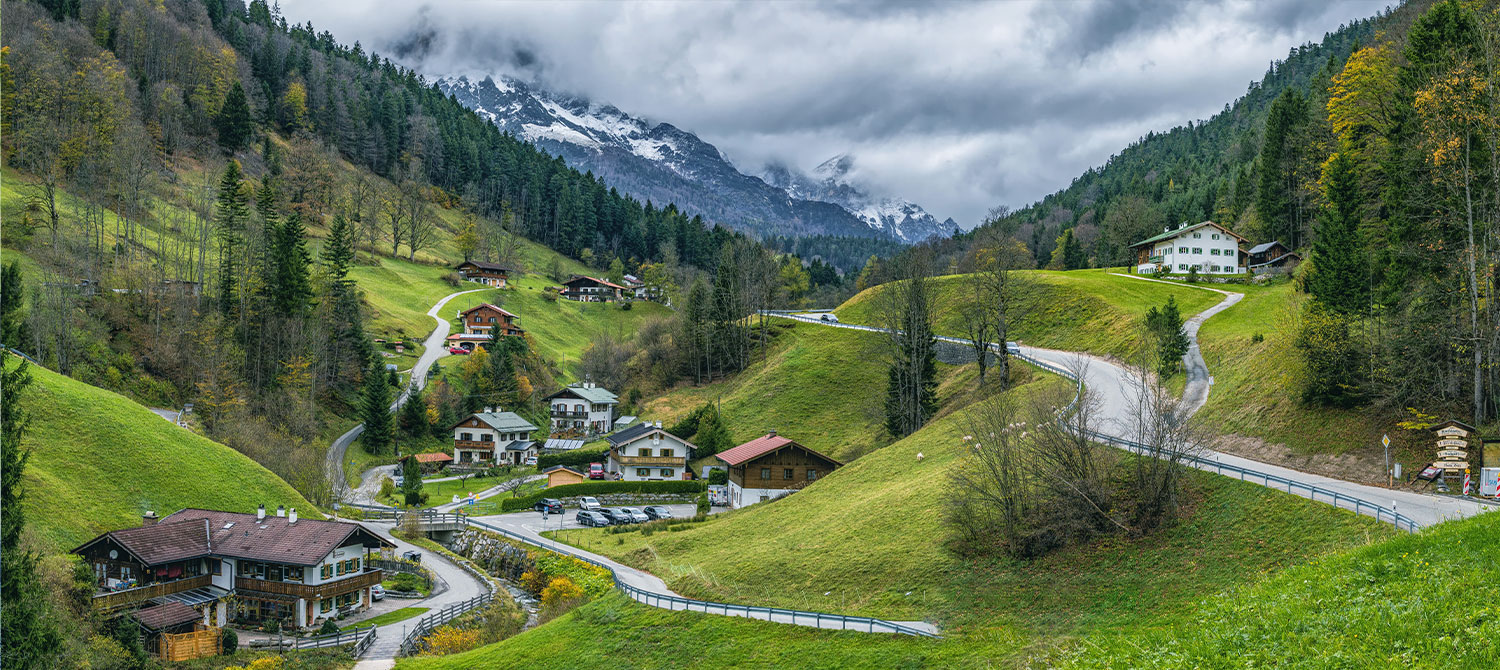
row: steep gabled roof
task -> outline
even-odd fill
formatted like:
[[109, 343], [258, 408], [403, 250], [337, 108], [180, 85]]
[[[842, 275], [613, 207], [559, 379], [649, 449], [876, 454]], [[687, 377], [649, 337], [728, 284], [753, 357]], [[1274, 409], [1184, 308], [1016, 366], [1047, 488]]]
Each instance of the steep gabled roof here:
[[168, 517], [158, 523], [116, 530], [107, 532], [74, 549], [72, 553], [77, 553], [99, 541], [110, 540], [124, 549], [145, 565], [156, 565], [210, 555], [210, 535], [209, 522], [201, 519], [185, 519]]
[[1231, 231], [1226, 227], [1212, 221], [1204, 221], [1193, 225], [1170, 230], [1142, 241], [1133, 244], [1128, 248], [1133, 248], [1158, 242], [1163, 240], [1172, 239], [1189, 232], [1196, 230], [1205, 226], [1212, 226], [1229, 235], [1234, 237], [1244, 243], [1245, 238]]
[[545, 400], [550, 400], [570, 393], [593, 404], [615, 404], [619, 401], [617, 394], [598, 386], [588, 387], [571, 385], [546, 397]]
[[1279, 241], [1274, 241], [1273, 241], [1260, 244], [1253, 247], [1246, 253], [1251, 254], [1255, 254], [1262, 253], [1269, 250], [1275, 246], [1280, 244]]
[[472, 418], [476, 418], [494, 430], [507, 431], [536, 431], [537, 427], [513, 412], [498, 411], [476, 413], [466, 417], [449, 428], [455, 428]]
[[459, 264], [454, 268], [459, 268], [468, 265], [472, 265], [480, 269], [485, 270], [510, 273], [510, 268], [500, 264], [481, 261], [470, 260]]
[[658, 429], [650, 422], [642, 422], [612, 434], [605, 438], [611, 447], [615, 447], [632, 442]]
[[462, 316], [466, 316], [472, 312], [482, 309], [487, 308], [500, 312], [500, 313], [514, 318], [518, 316], [490, 303], [483, 303], [460, 313]]
[[795, 446], [838, 466], [842, 463], [785, 437], [771, 433], [719, 453], [716, 457], [727, 464], [732, 466], [739, 465], [789, 446]]
[[107, 532], [75, 549], [73, 553], [78, 553], [97, 542], [108, 540], [118, 544], [145, 565], [155, 565], [208, 556], [270, 561], [303, 566], [317, 565], [329, 552], [354, 540], [369, 548], [395, 546], [356, 523], [301, 519], [292, 524], [287, 517], [269, 516], [258, 520], [255, 514], [249, 514], [188, 508], [173, 514], [152, 525], [134, 527]]
[[584, 473], [564, 465], [558, 465], [545, 469], [541, 474], [550, 474], [554, 472], [563, 471], [569, 472], [582, 477], [586, 476]]
[[565, 285], [571, 284], [580, 280], [589, 280], [601, 285], [623, 290], [628, 290], [627, 287], [623, 286], [601, 279], [590, 276], [582, 275], [577, 275], [564, 282]]

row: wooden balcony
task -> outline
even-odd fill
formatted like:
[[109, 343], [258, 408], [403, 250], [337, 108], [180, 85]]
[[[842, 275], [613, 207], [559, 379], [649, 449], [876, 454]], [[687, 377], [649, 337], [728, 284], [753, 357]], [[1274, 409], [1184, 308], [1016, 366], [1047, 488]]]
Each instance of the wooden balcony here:
[[337, 580], [313, 585], [297, 583], [272, 581], [242, 577], [237, 577], [235, 581], [236, 590], [247, 590], [291, 596], [311, 600], [317, 600], [358, 590], [381, 582], [383, 571], [376, 569], [366, 569], [361, 573], [354, 575], [347, 575]]
[[168, 582], [158, 583], [126, 590], [101, 593], [93, 596], [92, 603], [95, 610], [106, 612], [140, 603], [155, 598], [211, 585], [211, 575], [200, 575], [195, 577]]
[[613, 458], [621, 467], [685, 467], [687, 461], [681, 456], [652, 456], [648, 457], [638, 456], [623, 456], [617, 455]]
[[455, 440], [455, 450], [469, 450], [494, 451], [496, 442], [488, 442], [465, 440]]
[[561, 419], [588, 419], [588, 413], [568, 410], [554, 410], [550, 413], [552, 418]]

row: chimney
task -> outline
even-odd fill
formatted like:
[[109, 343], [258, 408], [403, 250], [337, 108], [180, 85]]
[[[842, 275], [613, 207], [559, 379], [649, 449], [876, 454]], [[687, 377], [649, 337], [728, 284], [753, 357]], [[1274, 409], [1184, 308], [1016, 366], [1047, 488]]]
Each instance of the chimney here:
[[257, 522], [264, 521], [266, 514], [266, 509], [264, 504], [259, 504], [257, 511]]
[[286, 509], [284, 505], [279, 505], [276, 512], [276, 517], [286, 517]]
[[294, 507], [289, 511], [288, 524], [294, 524], [298, 521], [298, 517], [297, 512]]
[[654, 427], [658, 429], [662, 428], [662, 424], [659, 420], [654, 422]]
[[773, 437], [777, 436], [777, 431], [773, 429], [768, 433], [767, 437]]
[[494, 410], [494, 408], [490, 406], [485, 406], [484, 409], [484, 413], [492, 413]]
[[158, 518], [156, 512], [147, 510], [142, 516], [142, 526], [147, 526], [156, 525]]

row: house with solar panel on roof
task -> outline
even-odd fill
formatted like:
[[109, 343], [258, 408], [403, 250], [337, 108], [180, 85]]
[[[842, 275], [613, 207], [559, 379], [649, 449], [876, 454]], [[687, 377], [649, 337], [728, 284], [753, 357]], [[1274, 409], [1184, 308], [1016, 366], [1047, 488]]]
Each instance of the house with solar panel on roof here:
[[474, 466], [521, 465], [534, 464], [539, 448], [531, 436], [538, 428], [514, 412], [502, 411], [497, 407], [485, 407], [482, 412], [472, 414], [452, 426], [454, 437], [453, 464], [460, 466]]
[[367, 552], [394, 548], [394, 544], [357, 523], [299, 518], [295, 509], [278, 508], [276, 515], [268, 515], [263, 504], [254, 514], [186, 508], [159, 520], [152, 511], [144, 514], [142, 526], [108, 531], [71, 550], [92, 569], [98, 589], [91, 600], [95, 611], [107, 616], [128, 613], [151, 634], [223, 626], [231, 619], [252, 622], [279, 620], [287, 627], [310, 628], [323, 620], [366, 609], [371, 603], [370, 587], [382, 583], [382, 571], [368, 566]]
[[807, 486], [841, 466], [840, 462], [772, 431], [766, 435], [721, 452], [715, 457], [727, 466], [729, 506], [734, 509], [782, 497]]
[[588, 381], [569, 386], [546, 397], [545, 401], [550, 405], [551, 434], [575, 434], [589, 436], [610, 432], [614, 427], [616, 409], [618, 405], [618, 396], [614, 393]]

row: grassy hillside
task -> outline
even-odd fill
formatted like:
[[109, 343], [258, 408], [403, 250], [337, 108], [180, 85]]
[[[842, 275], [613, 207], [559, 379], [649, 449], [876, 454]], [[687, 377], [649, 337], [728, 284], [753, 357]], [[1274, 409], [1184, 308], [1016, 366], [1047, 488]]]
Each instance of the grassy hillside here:
[[[854, 459], [892, 441], [884, 427], [883, 401], [887, 376], [882, 365], [855, 364], [860, 361], [879, 361], [885, 353], [885, 342], [879, 335], [773, 319], [774, 338], [764, 361], [756, 357], [747, 369], [727, 379], [704, 385], [681, 387], [643, 404], [642, 419], [659, 420], [668, 426], [707, 402], [719, 402], [731, 436], [738, 444], [773, 430], [840, 460]], [[972, 366], [957, 367], [939, 364], [939, 403], [946, 405], [973, 382]]]
[[[1133, 353], [1145, 313], [1151, 306], [1160, 306], [1172, 295], [1185, 318], [1219, 302], [1220, 294], [1185, 286], [1177, 287], [1111, 274], [1111, 270], [1086, 270], [1069, 272], [1029, 271], [1017, 273], [1029, 288], [1019, 296], [1009, 339], [1040, 347], [1063, 349], [1126, 357]], [[959, 308], [967, 289], [965, 275], [949, 275], [936, 278], [937, 291], [935, 328], [938, 334], [960, 337], [965, 335]], [[878, 286], [859, 293], [834, 311], [843, 322], [879, 326], [880, 295], [886, 287]]]
[[140, 524], [140, 515], [148, 509], [164, 516], [187, 506], [250, 512], [258, 504], [295, 506], [304, 516], [319, 518], [313, 506], [276, 475], [236, 451], [178, 427], [122, 396], [68, 378], [36, 366], [29, 366], [34, 381], [24, 402], [33, 419], [24, 443], [33, 452], [26, 470], [26, 508], [30, 523], [60, 550], [65, 550], [103, 531]]
[[[1134, 626], [1186, 617], [1195, 597], [1244, 583], [1255, 576], [1394, 532], [1388, 526], [1319, 504], [1228, 479], [1196, 473], [1189, 477], [1189, 515], [1180, 525], [1139, 541], [1112, 539], [1031, 562], [962, 559], [946, 550], [941, 514], [948, 472], [959, 460], [967, 410], [960, 410], [906, 439], [862, 457], [787, 499], [734, 511], [682, 532], [611, 535], [598, 531], [570, 531], [563, 539], [654, 572], [679, 593], [698, 597], [902, 619], [935, 619], [951, 630], [977, 635], [1018, 628], [1031, 633], [1067, 633]], [[1029, 395], [1067, 390], [1065, 381], [1047, 375], [1010, 392]]]

